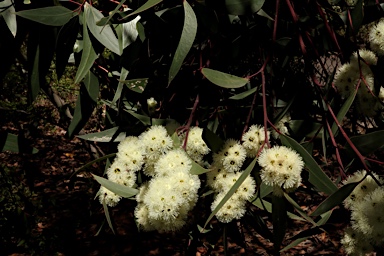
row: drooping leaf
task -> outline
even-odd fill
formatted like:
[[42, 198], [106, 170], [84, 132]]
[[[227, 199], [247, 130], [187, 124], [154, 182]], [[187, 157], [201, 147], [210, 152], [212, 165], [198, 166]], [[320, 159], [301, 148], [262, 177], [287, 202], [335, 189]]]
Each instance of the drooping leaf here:
[[[350, 138], [352, 142], [362, 155], [368, 155], [381, 148], [384, 146], [384, 130], [380, 130], [382, 131], [377, 131], [366, 134], [355, 136], [354, 136]], [[353, 152], [349, 144], [345, 145], [346, 150], [353, 154]]]
[[120, 82], [126, 85], [128, 89], [129, 89], [135, 92], [140, 93], [144, 92], [145, 89], [148, 83], [148, 78], [138, 78], [136, 79], [121, 81]]
[[250, 95], [251, 95], [256, 92], [257, 88], [256, 86], [255, 88], [253, 88], [249, 90], [236, 95], [230, 97], [229, 99], [236, 100], [240, 100], [245, 98]]
[[109, 129], [99, 132], [86, 134], [84, 135], [77, 135], [76, 137], [87, 140], [91, 141], [102, 142], [111, 142], [111, 141], [114, 136], [116, 137], [113, 141], [114, 142], [119, 142], [125, 139], [126, 135], [125, 131], [120, 133], [116, 136], [116, 132], [118, 132], [119, 128], [120, 127], [115, 127], [110, 129]]
[[265, 1], [266, 0], [225, 0], [225, 3], [228, 13], [234, 15], [243, 15], [249, 13], [254, 13], [259, 11], [262, 7]]
[[82, 129], [92, 114], [93, 110], [96, 105], [99, 92], [99, 83], [98, 79], [92, 72], [88, 71], [86, 75], [82, 84], [81, 85], [73, 117], [68, 129], [68, 137], [71, 138]]
[[169, 119], [161, 119], [151, 118], [147, 116], [141, 115], [129, 110], [124, 110], [136, 118], [144, 124], [147, 125], [164, 125], [168, 122], [170, 122], [173, 120]]
[[83, 19], [83, 49], [80, 62], [75, 78], [75, 83], [79, 83], [88, 73], [93, 65], [94, 61], [97, 59], [97, 55], [93, 48], [91, 41], [89, 37], [88, 31], [86, 23], [86, 19]]
[[250, 79], [235, 76], [215, 70], [207, 68], [203, 68], [201, 71], [206, 78], [211, 82], [221, 87], [226, 88], [238, 88], [242, 87], [248, 83]]
[[31, 153], [33, 154], [38, 152], [39, 151], [35, 148], [30, 146], [30, 142], [26, 139], [10, 133], [6, 132], [0, 132], [0, 152], [5, 151], [9, 151], [17, 153]]
[[288, 136], [284, 135], [280, 135], [280, 137], [282, 144], [295, 150], [300, 154], [303, 159], [305, 166], [309, 173], [309, 182], [315, 186], [318, 190], [330, 195], [336, 191], [337, 191], [337, 187], [331, 180], [322, 170], [310, 154], [297, 142], [293, 139]]
[[221, 149], [224, 144], [224, 141], [218, 136], [210, 130], [206, 128], [204, 130], [203, 128], [202, 138], [208, 147], [209, 148], [213, 151], [212, 152], [216, 153]]
[[284, 196], [286, 199], [296, 210], [304, 219], [310, 223], [315, 226], [317, 226], [317, 224], [312, 220], [301, 208], [288, 194], [284, 192]]
[[[272, 204], [269, 202], [265, 200], [260, 200], [260, 198], [256, 198], [258, 199], [251, 201], [251, 203], [260, 209], [265, 210], [270, 213], [272, 213]], [[306, 220], [301, 217], [293, 213], [288, 211], [287, 214], [288, 217], [293, 220], [302, 221], [304, 222]]]
[[139, 13], [149, 9], [163, 1], [164, 0], [148, 0], [148, 1], [136, 10], [133, 12], [129, 14], [125, 17], [123, 18], [126, 18], [130, 16], [135, 15]]
[[223, 198], [219, 204], [217, 206], [212, 212], [205, 223], [204, 227], [206, 227], [209, 222], [214, 216], [222, 207], [229, 199], [241, 185], [244, 181], [249, 175], [253, 169], [256, 163], [257, 159], [256, 157], [243, 172], [241, 175], [235, 183]]
[[283, 252], [292, 248], [298, 245], [302, 242], [306, 240], [312, 236], [307, 236], [305, 237], [299, 238], [295, 240], [291, 243], [279, 251], [282, 252]]
[[95, 38], [102, 44], [107, 48], [118, 55], [122, 55], [119, 46], [118, 39], [114, 33], [110, 25], [106, 25], [103, 27], [96, 24], [98, 20], [102, 19], [104, 17], [102, 13], [94, 7], [86, 2], [84, 6], [84, 19], [86, 19], [86, 23], [89, 29]]
[[[2, 2], [0, 2], [0, 16], [4, 16], [3, 17], [9, 29], [13, 36], [14, 38], [16, 35], [17, 29], [17, 25], [15, 12], [15, 8], [12, 1], [10, 0], [5, 0]], [[5, 9], [2, 8], [7, 8]]]
[[122, 26], [122, 45], [123, 49], [124, 49], [130, 45], [131, 43], [135, 42], [139, 34], [137, 27], [138, 21], [139, 21], [141, 17], [139, 16], [136, 17], [136, 18], [126, 23], [123, 23]]
[[103, 207], [106, 218], [109, 226], [114, 234], [115, 234], [115, 232], [113, 228], [113, 227], [109, 213], [109, 211], [105, 201], [105, 198], [103, 201]]
[[118, 100], [120, 99], [123, 88], [124, 83], [122, 82], [125, 80], [129, 73], [130, 72], [123, 67], [122, 67], [119, 81], [118, 86], [116, 90], [116, 92], [113, 99], [111, 103], [111, 105], [115, 105]]
[[73, 52], [73, 48], [77, 38], [79, 27], [79, 16], [75, 16], [60, 29], [56, 43], [56, 67], [57, 79], [59, 80], [64, 72], [68, 62], [70, 56]]
[[364, 17], [364, 12], [363, 8], [364, 2], [363, 0], [357, 0], [357, 1], [354, 7], [348, 10], [350, 13], [352, 21], [352, 25], [348, 20], [347, 23], [351, 34], [352, 32], [352, 27], [354, 33], [357, 34], [362, 24]]
[[[344, 103], [337, 115], [337, 119], [339, 123], [342, 123], [342, 121], [345, 116], [353, 103], [356, 96], [357, 92], [358, 91], [354, 90]], [[338, 127], [336, 122], [334, 122], [331, 129], [334, 136], [336, 136], [337, 135]]]
[[335, 207], [339, 205], [346, 199], [359, 183], [360, 182], [354, 182], [345, 185], [339, 189], [322, 202], [316, 209], [316, 210], [309, 215], [313, 216], [318, 216], [331, 210]]
[[39, 64], [40, 56], [40, 49], [39, 45], [37, 45], [35, 57], [34, 56], [32, 71], [30, 77], [30, 89], [31, 101], [34, 101], [38, 95], [40, 91], [40, 76], [41, 78], [40, 71], [40, 67], [39, 69], [40, 63]]
[[50, 6], [48, 7], [39, 8], [28, 10], [27, 10], [16, 12], [16, 15], [18, 15], [22, 17], [45, 25], [54, 26], [61, 26], [67, 23], [70, 19], [78, 14], [77, 12], [73, 11], [62, 6]]
[[69, 179], [71, 179], [78, 173], [85, 170], [89, 167], [90, 167], [95, 163], [97, 163], [106, 159], [108, 160], [108, 159], [116, 156], [116, 153], [112, 153], [108, 155], [106, 155], [104, 156], [87, 163], [76, 170], [72, 173]]
[[331, 216], [333, 212], [333, 210], [330, 210], [320, 215], [321, 217], [321, 219], [316, 222], [317, 226], [325, 225]]
[[139, 191], [136, 189], [122, 185], [116, 183], [109, 180], [96, 175], [92, 174], [95, 180], [102, 186], [106, 188], [116, 194], [121, 196], [125, 198], [129, 198], [136, 195]]
[[185, 58], [190, 50], [193, 44], [196, 35], [197, 29], [197, 21], [196, 16], [193, 10], [187, 1], [183, 1], [184, 13], [184, 23], [182, 31], [180, 40], [178, 45], [174, 56], [172, 62], [169, 72], [168, 81], [168, 86], [175, 77], [179, 71]]
[[272, 195], [272, 211], [273, 233], [273, 240], [274, 248], [275, 252], [281, 251], [280, 250], [280, 248], [285, 236], [287, 225], [287, 212], [285, 198]]

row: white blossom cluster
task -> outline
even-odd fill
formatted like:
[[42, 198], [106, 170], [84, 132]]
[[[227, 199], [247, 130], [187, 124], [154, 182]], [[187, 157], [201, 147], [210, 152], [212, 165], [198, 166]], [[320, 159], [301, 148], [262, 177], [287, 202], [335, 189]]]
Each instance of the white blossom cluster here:
[[[354, 52], [350, 59], [350, 62], [342, 65], [337, 71], [334, 78], [334, 84], [342, 98], [346, 98], [357, 89], [355, 88], [359, 85], [356, 98], [357, 98], [357, 108], [360, 113], [366, 116], [374, 116], [379, 109], [380, 105], [375, 95], [374, 82], [374, 76], [370, 67], [377, 64], [377, 58], [374, 52], [366, 49], [361, 49], [357, 52]], [[360, 61], [358, 60], [360, 55]]]
[[[365, 170], [357, 172], [353, 175], [347, 178], [344, 184], [348, 184], [354, 182], [360, 182], [344, 202], [344, 206], [351, 211], [351, 227], [347, 228], [341, 241], [348, 255], [364, 255], [374, 250], [374, 247], [382, 247], [384, 244], [384, 218], [383, 214], [384, 206], [384, 188], [378, 184], [376, 182]], [[384, 181], [375, 174], [372, 173], [380, 184]]]
[[275, 146], [268, 149], [263, 150], [258, 159], [258, 164], [262, 167], [261, 174], [261, 178], [264, 183], [274, 188], [273, 192], [277, 196], [283, 196], [283, 189], [290, 192], [296, 189], [301, 183], [301, 172], [304, 166], [304, 163], [301, 157], [297, 152], [290, 148], [283, 146]]
[[[144, 174], [150, 178], [149, 182], [142, 183], [139, 189], [139, 194], [135, 196], [138, 203], [134, 213], [139, 227], [144, 230], [172, 231], [180, 229], [185, 223], [189, 211], [193, 208], [197, 201], [198, 197], [197, 193], [200, 186], [200, 180], [197, 175], [193, 175], [189, 172], [192, 166], [192, 161], [190, 157], [183, 149], [175, 147], [171, 138], [163, 126], [154, 125], [148, 130], [144, 132], [137, 137], [131, 136], [128, 137], [118, 145], [118, 151], [114, 161], [106, 172], [108, 179], [116, 183], [129, 187], [134, 187], [136, 182], [137, 171], [142, 170]], [[195, 158], [202, 159], [199, 154], [206, 154], [210, 151], [205, 144], [201, 137], [202, 128], [192, 127], [191, 141], [188, 141], [187, 148], [193, 151]], [[114, 193], [102, 186], [98, 192], [100, 203], [105, 202], [109, 206], [113, 207], [121, 200], [121, 196]]]

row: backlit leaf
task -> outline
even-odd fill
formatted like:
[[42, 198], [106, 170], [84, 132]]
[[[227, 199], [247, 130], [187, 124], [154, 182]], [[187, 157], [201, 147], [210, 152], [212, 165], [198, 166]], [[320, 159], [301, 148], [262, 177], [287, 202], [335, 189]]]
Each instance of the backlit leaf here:
[[242, 87], [248, 83], [250, 79], [235, 76], [215, 70], [207, 68], [203, 68], [201, 71], [206, 78], [211, 82], [221, 87], [228, 88], [238, 88]]
[[24, 18], [40, 23], [47, 25], [54, 26], [61, 26], [67, 23], [70, 19], [78, 14], [77, 12], [73, 11], [62, 6], [51, 6], [49, 7], [39, 8], [28, 10], [27, 10], [16, 12], [16, 15], [18, 15]]
[[89, 29], [95, 38], [102, 44], [107, 48], [116, 54], [121, 55], [121, 52], [119, 46], [118, 40], [112, 29], [110, 25], [100, 26], [96, 24], [100, 19], [104, 18], [103, 14], [98, 10], [86, 2], [84, 6], [84, 13], [87, 25]]
[[196, 35], [197, 29], [197, 20], [195, 14], [193, 10], [187, 1], [183, 1], [184, 11], [184, 23], [182, 31], [180, 40], [177, 48], [169, 71], [168, 84], [173, 80], [179, 71], [185, 58], [190, 50], [193, 44]]
[[339, 189], [322, 202], [316, 209], [316, 210], [309, 215], [313, 216], [318, 216], [331, 210], [335, 207], [342, 203], [352, 192], [359, 183], [360, 182], [353, 182], [355, 183], [350, 183], [345, 185]]
[[125, 198], [129, 198], [135, 195], [139, 192], [138, 190], [133, 188], [118, 184], [102, 177], [92, 174], [95, 180], [102, 186], [106, 188], [116, 194], [121, 196]]

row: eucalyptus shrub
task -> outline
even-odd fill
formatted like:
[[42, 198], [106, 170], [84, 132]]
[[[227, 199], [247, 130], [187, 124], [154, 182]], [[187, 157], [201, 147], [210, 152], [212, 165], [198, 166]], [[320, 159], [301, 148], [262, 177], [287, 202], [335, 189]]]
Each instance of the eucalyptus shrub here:
[[[199, 208], [201, 197], [212, 196], [211, 212], [205, 223], [194, 223], [186, 228], [199, 226], [202, 233], [213, 218], [224, 223], [240, 221], [251, 203], [263, 210], [270, 211], [273, 224], [273, 241], [276, 254], [297, 244], [307, 237], [304, 232], [290, 243], [284, 240], [287, 224], [287, 205], [291, 204], [299, 216], [289, 214], [323, 230], [335, 207], [343, 205], [351, 211], [351, 226], [341, 240], [348, 254], [361, 254], [380, 249], [383, 245], [381, 207], [384, 198], [381, 187], [382, 163], [378, 158], [384, 145], [382, 72], [384, 45], [383, 5], [380, 1], [360, 0], [307, 1], [285, 0], [164, 1], [160, 0], [136, 1], [56, 1], [47, 7], [36, 2], [4, 0], [0, 3], [1, 13], [8, 29], [5, 34], [17, 36], [20, 22], [28, 23], [28, 67], [30, 100], [34, 100], [41, 89], [50, 88], [45, 76], [53, 57], [59, 78], [69, 61], [78, 67], [74, 82], [82, 84], [67, 134], [70, 138], [78, 134], [90, 116], [99, 97], [106, 106], [110, 128], [102, 132], [77, 136], [87, 141], [119, 143], [117, 152], [103, 157], [98, 162], [110, 157], [111, 164], [106, 166], [106, 178], [93, 175], [101, 185], [98, 195], [112, 229], [108, 207], [114, 207], [123, 197], [137, 200], [135, 216], [139, 228], [145, 231], [176, 232], [186, 226], [190, 210]], [[326, 199], [312, 212], [304, 212], [291, 196], [305, 184], [307, 193], [326, 195]], [[258, 233], [270, 232], [263, 223]]]

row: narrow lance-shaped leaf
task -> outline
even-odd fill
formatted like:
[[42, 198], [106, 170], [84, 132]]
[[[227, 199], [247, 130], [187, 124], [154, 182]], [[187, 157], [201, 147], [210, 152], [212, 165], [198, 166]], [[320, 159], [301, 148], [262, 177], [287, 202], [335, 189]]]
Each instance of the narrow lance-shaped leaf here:
[[163, 1], [164, 0], [148, 0], [147, 2], [140, 7], [135, 11], [129, 14], [125, 17], [124, 18], [124, 19], [129, 17], [130, 16], [135, 15], [149, 9]]
[[[381, 148], [384, 146], [384, 130], [380, 130], [382, 131], [377, 131], [362, 135], [354, 136], [350, 138], [352, 142], [362, 155], [368, 155]], [[352, 153], [353, 151], [348, 143], [345, 147], [345, 148]]]
[[113, 182], [109, 180], [96, 175], [92, 174], [96, 181], [102, 186], [106, 188], [116, 194], [121, 196], [125, 198], [129, 198], [137, 194], [138, 192], [138, 190], [133, 188], [118, 184]]
[[67, 23], [70, 19], [78, 14], [77, 12], [73, 11], [62, 6], [51, 6], [49, 7], [39, 8], [28, 10], [27, 10], [16, 12], [16, 15], [18, 15], [22, 17], [45, 25], [56, 26], [61, 26]]
[[256, 86], [255, 88], [253, 88], [249, 90], [236, 95], [230, 97], [229, 99], [235, 100], [239, 100], [243, 99], [256, 92], [257, 88]]
[[40, 91], [40, 71], [39, 66], [40, 52], [40, 48], [37, 44], [36, 53], [34, 57], [33, 65], [30, 80], [30, 89], [31, 101], [34, 101], [38, 95]]
[[272, 210], [273, 232], [273, 238], [274, 248], [277, 253], [279, 251], [286, 232], [287, 224], [287, 212], [285, 198], [272, 195]]
[[[76, 137], [83, 139], [91, 141], [102, 142], [111, 142], [111, 140], [116, 133], [119, 129], [119, 127], [113, 127], [113, 128], [102, 131], [101, 132], [91, 133], [83, 135], [79, 135]], [[125, 139], [126, 135], [126, 133], [124, 132], [120, 132], [113, 141], [114, 142], [119, 142]]]
[[109, 213], [108, 206], [106, 204], [105, 199], [103, 199], [103, 207], [106, 218], [109, 226], [114, 234], [115, 234], [115, 232], [113, 228], [113, 227]]
[[24, 138], [18, 136], [7, 132], [0, 132], [0, 152], [3, 151], [9, 151], [19, 153], [37, 153], [38, 151], [37, 149], [32, 147], [29, 145], [29, 141]]
[[194, 12], [190, 5], [185, 0], [183, 1], [184, 11], [184, 23], [182, 31], [180, 40], [173, 59], [169, 72], [168, 85], [169, 85], [179, 71], [185, 58], [190, 50], [193, 44], [196, 35], [197, 29], [197, 20]]
[[95, 163], [97, 163], [106, 159], [108, 164], [108, 159], [116, 156], [116, 153], [111, 153], [111, 154], [103, 156], [88, 163], [82, 166], [72, 173], [69, 179], [71, 179], [77, 174], [82, 171], [86, 170], [87, 168], [92, 166]]
[[[351, 94], [344, 103], [337, 115], [337, 119], [340, 124], [346, 114], [349, 110], [354, 101], [357, 92], [355, 89], [353, 93], [351, 93]], [[337, 122], [334, 122], [331, 129], [334, 136], [336, 136], [337, 135], [338, 127], [336, 123]], [[362, 85], [360, 86], [364, 86], [366, 85]]]
[[113, 52], [121, 56], [121, 52], [119, 46], [118, 40], [112, 29], [109, 24], [104, 26], [106, 27], [99, 26], [96, 24], [98, 20], [104, 18], [103, 14], [98, 10], [86, 2], [84, 6], [84, 12], [87, 25], [89, 29], [95, 38], [102, 44], [107, 48]]
[[330, 179], [322, 170], [310, 154], [297, 142], [293, 139], [285, 135], [280, 134], [280, 138], [283, 145], [290, 147], [295, 150], [300, 154], [304, 161], [306, 167], [309, 173], [309, 179], [310, 183], [314, 185], [317, 189], [329, 195], [337, 191], [337, 187]]
[[83, 15], [83, 49], [80, 62], [75, 78], [75, 83], [79, 83], [87, 74], [92, 66], [94, 62], [97, 58], [97, 55], [94, 50], [91, 42], [89, 37], [88, 30], [86, 24], [86, 20]]
[[15, 12], [15, 8], [12, 0], [6, 0], [2, 2], [0, 2], [0, 7], [1, 13], [0, 11], [0, 16], [3, 16], [4, 19], [8, 27], [8, 28], [14, 37], [16, 36], [17, 29], [17, 25]]
[[350, 183], [345, 185], [331, 195], [320, 204], [313, 213], [309, 214], [312, 216], [318, 216], [332, 209], [343, 202], [350, 194], [355, 188], [359, 183], [360, 182], [353, 182], [355, 183]]
[[204, 227], [206, 227], [209, 222], [214, 216], [222, 207], [229, 199], [235, 192], [240, 186], [248, 176], [251, 172], [256, 164], [257, 158], [255, 158], [249, 165], [246, 169], [247, 170], [244, 170], [239, 178], [227, 193], [221, 201], [217, 206], [212, 212], [205, 223]]
[[129, 73], [130, 72], [123, 67], [122, 66], [120, 77], [120, 81], [119, 81], [117, 89], [113, 99], [111, 103], [113, 105], [120, 99], [122, 90], [123, 90], [123, 85], [124, 85], [122, 81], [125, 80]]
[[239, 77], [222, 72], [215, 70], [207, 68], [203, 68], [201, 71], [206, 78], [211, 82], [221, 87], [226, 88], [238, 88], [242, 87], [248, 83], [250, 79]]

